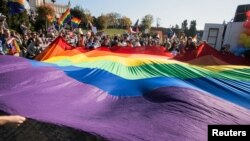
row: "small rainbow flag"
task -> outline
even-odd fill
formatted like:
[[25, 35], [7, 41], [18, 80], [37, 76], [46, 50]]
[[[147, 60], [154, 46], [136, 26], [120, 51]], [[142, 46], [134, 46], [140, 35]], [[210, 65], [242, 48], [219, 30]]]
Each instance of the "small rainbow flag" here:
[[81, 21], [79, 18], [73, 17], [71, 20], [71, 24], [73, 28], [77, 28], [79, 25]]
[[9, 8], [9, 13], [11, 14], [15, 14], [23, 12], [25, 9], [25, 5], [24, 7], [25, 1], [26, 0], [8, 0], [7, 5]]
[[16, 53], [19, 53], [20, 52], [20, 48], [15, 38], [11, 38], [11, 39], [7, 41], [8, 47], [8, 54], [13, 55]]
[[70, 20], [71, 19], [70, 8], [68, 8], [62, 15], [58, 21], [59, 25], [61, 25], [65, 23], [68, 23]]

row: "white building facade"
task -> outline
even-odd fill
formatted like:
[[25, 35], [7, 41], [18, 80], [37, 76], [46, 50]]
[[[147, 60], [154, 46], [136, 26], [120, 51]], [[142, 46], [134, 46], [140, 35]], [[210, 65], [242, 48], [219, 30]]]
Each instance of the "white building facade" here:
[[56, 3], [54, 4], [50, 1], [52, 0], [29, 0], [30, 9], [34, 12], [35, 12], [37, 7], [43, 5], [44, 5], [44, 3], [45, 1], [45, 4], [50, 4], [51, 5], [54, 7], [55, 11], [57, 17], [61, 15], [62, 13], [66, 11], [67, 8], [69, 8], [69, 5], [57, 4]]

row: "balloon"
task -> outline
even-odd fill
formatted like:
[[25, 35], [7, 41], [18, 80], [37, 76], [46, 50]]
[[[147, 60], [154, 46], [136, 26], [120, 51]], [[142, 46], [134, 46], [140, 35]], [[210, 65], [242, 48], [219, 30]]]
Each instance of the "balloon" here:
[[247, 38], [245, 40], [244, 38], [243, 44], [245, 48], [249, 42], [249, 39]]
[[248, 21], [250, 21], [250, 9], [247, 13], [246, 11], [246, 16]]
[[246, 34], [250, 36], [250, 29], [246, 29], [245, 32]]
[[244, 28], [250, 29], [250, 21], [245, 21], [247, 22], [244, 22], [243, 27], [244, 25]]
[[245, 45], [244, 43], [245, 47], [250, 48], [250, 36], [248, 36], [248, 37], [245, 41]]
[[245, 44], [245, 40], [244, 39], [240, 39], [239, 42], [239, 44], [244, 45]]
[[249, 17], [250, 17], [250, 10], [246, 12], [246, 16]]
[[238, 52], [240, 53], [238, 54], [243, 54], [244, 53], [246, 49], [244, 48], [239, 48]]
[[248, 37], [246, 33], [241, 33], [240, 36], [240, 40], [244, 40], [248, 38], [246, 37]]
[[237, 56], [241, 56], [241, 51], [240, 51], [242, 47], [238, 47], [238, 45], [233, 51], [234, 55]]
[[235, 48], [234, 53], [235, 56], [240, 56], [245, 53], [245, 52], [247, 49], [241, 46], [237, 46], [237, 48]]

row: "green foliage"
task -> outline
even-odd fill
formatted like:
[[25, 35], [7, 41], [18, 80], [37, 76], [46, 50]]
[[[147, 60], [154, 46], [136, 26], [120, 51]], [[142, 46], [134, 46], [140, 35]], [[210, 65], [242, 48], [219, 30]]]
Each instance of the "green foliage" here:
[[182, 22], [181, 29], [185, 34], [186, 35], [190, 34], [188, 32], [188, 22], [189, 21], [185, 20]]
[[71, 9], [71, 14], [73, 17], [77, 17], [77, 18], [81, 19], [81, 25], [80, 23], [79, 27], [86, 29], [87, 25], [88, 27], [88, 22], [93, 22], [94, 18], [93, 16], [92, 18], [90, 11], [86, 9], [83, 9], [83, 8], [79, 6], [75, 6], [75, 7]]
[[174, 28], [176, 29], [180, 29], [178, 24], [176, 24]]
[[143, 16], [142, 23], [141, 24], [143, 29], [145, 30], [146, 29], [150, 29], [152, 25], [153, 21], [153, 16], [149, 14], [147, 15], [144, 17]]
[[7, 18], [6, 21], [9, 27], [10, 28], [19, 32], [21, 32], [20, 29], [20, 24], [24, 22], [27, 23], [29, 23], [29, 17], [27, 11], [24, 11], [24, 12], [12, 15], [8, 14], [7, 0], [1, 0], [0, 3], [0, 13], [4, 14]]
[[108, 21], [107, 16], [103, 15], [102, 15], [98, 17], [97, 20], [96, 25], [98, 29], [106, 29], [108, 26]]
[[1, 14], [7, 15], [8, 11], [7, 2], [7, 0], [1, 0], [0, 3], [0, 13], [3, 13]]
[[126, 28], [132, 25], [132, 23], [131, 19], [125, 16], [123, 16], [123, 17], [119, 19], [119, 21], [120, 27], [125, 29]]
[[46, 28], [47, 27], [51, 24], [48, 19], [48, 16], [54, 17], [55, 16], [55, 12], [53, 7], [49, 5], [43, 5], [38, 7], [37, 6], [37, 11], [38, 17], [37, 15], [36, 21], [34, 26], [36, 31], [41, 30], [39, 29], [43, 29], [45, 32]]
[[77, 6], [71, 9], [71, 14], [72, 16], [77, 18], [82, 19], [84, 17], [83, 13], [84, 15], [84, 11], [81, 7]]
[[20, 25], [22, 23], [26, 23], [28, 26], [29, 22], [29, 17], [27, 11], [25, 10], [24, 12], [17, 14], [11, 15], [7, 15], [7, 23], [10, 29], [17, 30], [15, 31], [21, 32]]
[[130, 27], [132, 23], [131, 19], [125, 16], [121, 17], [122, 16], [118, 13], [110, 13], [108, 14], [99, 16], [97, 19], [97, 20], [96, 24], [99, 29], [114, 28], [122, 28], [124, 29], [128, 27], [129, 25]]
[[186, 20], [184, 20], [182, 24], [181, 30], [185, 33], [185, 35], [189, 37], [189, 36], [194, 37], [196, 34], [197, 30], [196, 25], [197, 25], [196, 20], [191, 21], [190, 24], [189, 29], [188, 26], [188, 21]]
[[194, 20], [190, 22], [190, 25], [189, 32], [188, 36], [194, 37], [195, 36], [197, 31], [196, 27], [197, 23], [196, 25], [196, 20]]
[[111, 28], [117, 28], [119, 25], [119, 19], [121, 18], [121, 14], [114, 12], [106, 14], [106, 16], [108, 20], [108, 27]]
[[121, 35], [125, 33], [127, 31], [123, 29], [105, 29], [103, 30], [107, 35], [112, 36], [117, 35], [117, 34]]

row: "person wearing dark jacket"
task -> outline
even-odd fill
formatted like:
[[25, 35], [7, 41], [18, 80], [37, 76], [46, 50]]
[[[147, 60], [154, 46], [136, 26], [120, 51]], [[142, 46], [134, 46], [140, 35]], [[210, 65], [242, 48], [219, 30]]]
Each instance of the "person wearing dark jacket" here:
[[192, 37], [189, 37], [188, 39], [185, 47], [185, 51], [188, 51], [186, 52], [191, 51], [192, 51], [196, 49], [196, 45], [195, 44], [192, 40]]

